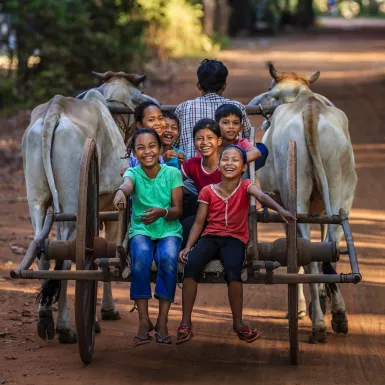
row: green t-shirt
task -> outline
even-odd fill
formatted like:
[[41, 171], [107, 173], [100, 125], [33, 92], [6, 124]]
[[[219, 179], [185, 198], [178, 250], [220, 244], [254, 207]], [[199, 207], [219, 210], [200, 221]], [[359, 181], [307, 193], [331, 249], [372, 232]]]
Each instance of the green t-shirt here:
[[157, 207], [167, 209], [171, 208], [171, 191], [176, 188], [183, 186], [182, 176], [178, 169], [164, 164], [160, 164], [160, 169], [157, 175], [153, 180], [149, 178], [142, 169], [140, 165], [127, 169], [122, 178], [129, 177], [134, 181], [134, 188], [132, 192], [132, 211], [131, 222], [129, 230], [129, 238], [139, 234], [144, 235], [153, 240], [160, 239], [170, 236], [176, 236], [182, 238], [182, 227], [179, 220], [167, 220], [161, 217], [149, 225], [145, 225], [141, 220], [142, 213], [147, 209]]

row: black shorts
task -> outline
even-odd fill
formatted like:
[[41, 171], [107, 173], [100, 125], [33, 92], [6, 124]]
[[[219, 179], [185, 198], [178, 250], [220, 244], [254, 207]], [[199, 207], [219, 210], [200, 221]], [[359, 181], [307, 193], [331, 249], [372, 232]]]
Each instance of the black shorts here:
[[245, 258], [246, 245], [238, 239], [227, 236], [206, 235], [200, 238], [192, 250], [188, 253], [187, 262], [184, 268], [184, 278], [191, 278], [198, 282], [199, 282], [204, 266], [214, 259], [220, 259], [224, 267], [225, 277], [226, 282], [236, 281], [241, 282], [241, 274], [242, 268]]

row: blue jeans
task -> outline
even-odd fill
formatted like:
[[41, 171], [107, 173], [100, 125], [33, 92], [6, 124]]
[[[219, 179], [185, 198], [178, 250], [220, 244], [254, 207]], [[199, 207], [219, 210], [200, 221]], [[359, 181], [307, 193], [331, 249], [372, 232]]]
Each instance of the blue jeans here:
[[139, 299], [148, 299], [152, 298], [150, 280], [151, 282], [152, 261], [155, 260], [158, 270], [154, 295], [156, 299], [162, 298], [172, 302], [174, 301], [177, 279], [178, 256], [182, 239], [173, 235], [162, 239], [153, 240], [143, 235], [136, 235], [130, 239], [131, 269], [132, 269], [131, 278], [131, 284], [130, 297], [132, 300]]

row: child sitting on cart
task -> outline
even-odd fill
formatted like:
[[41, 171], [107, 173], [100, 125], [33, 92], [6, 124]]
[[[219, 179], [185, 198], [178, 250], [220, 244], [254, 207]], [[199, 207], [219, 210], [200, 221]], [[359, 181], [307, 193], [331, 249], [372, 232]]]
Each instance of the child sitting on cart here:
[[237, 106], [233, 104], [222, 104], [215, 112], [215, 120], [218, 124], [220, 128], [220, 134], [222, 139], [222, 143], [219, 149], [220, 154], [226, 146], [234, 143], [244, 149], [247, 155], [247, 162], [249, 163], [255, 160], [255, 171], [264, 166], [269, 153], [267, 147], [262, 143], [257, 143], [256, 147], [247, 138], [239, 138], [239, 134], [243, 131], [243, 115], [241, 109]]
[[[218, 147], [222, 144], [222, 140], [220, 137], [220, 132], [219, 127], [215, 121], [211, 119], [201, 119], [194, 125], [193, 134], [195, 148], [201, 157], [192, 157], [181, 165], [181, 171], [184, 179], [189, 178], [193, 181], [198, 193], [206, 186], [212, 183], [219, 183], [221, 179], [221, 174], [218, 169], [219, 159]], [[185, 245], [198, 209], [197, 195], [193, 195], [194, 199], [188, 196], [183, 195], [183, 215], [181, 219], [183, 230], [183, 239]]]
[[[182, 227], [178, 220], [182, 211], [182, 190], [183, 182], [179, 169], [158, 163], [161, 146], [161, 141], [156, 131], [145, 128], [135, 132], [131, 144], [131, 149], [139, 163], [138, 167], [130, 168], [124, 173], [124, 182], [116, 191], [114, 202], [115, 207], [122, 201], [126, 207], [126, 196], [132, 195], [132, 212], [129, 230], [129, 243], [131, 259], [131, 287], [130, 298], [135, 301], [139, 315], [139, 330], [133, 341], [133, 347], [151, 342], [150, 332], [155, 329], [156, 342], [164, 344], [171, 344], [171, 339], [168, 333], [167, 323], [168, 315], [171, 304], [174, 300], [177, 278], [177, 264], [182, 238]], [[148, 299], [152, 298], [150, 281], [151, 277], [151, 269], [153, 258], [157, 265], [158, 271], [155, 289], [155, 296], [159, 301], [159, 314], [155, 328], [151, 322], [148, 311]]]
[[[154, 130], [161, 138], [164, 132], [166, 124], [161, 110], [159, 106], [155, 102], [151, 101], [144, 101], [136, 106], [134, 113], [134, 131], [141, 128], [146, 128]], [[136, 167], [140, 162], [136, 159], [135, 154], [131, 151], [129, 159], [130, 167]], [[159, 163], [165, 163], [161, 155], [159, 155]]]
[[162, 144], [162, 151], [161, 151], [164, 162], [168, 165], [180, 169], [181, 164], [187, 160], [187, 157], [184, 151], [180, 149], [173, 146], [173, 143], [179, 138], [180, 130], [180, 126], [179, 121], [176, 115], [172, 112], [164, 112], [163, 115], [165, 123], [165, 129], [163, 135], [161, 136]]
[[[179, 261], [185, 264], [182, 298], [182, 305], [183, 313], [182, 320], [177, 332], [177, 345], [189, 341], [193, 335], [191, 316], [197, 292], [197, 285], [205, 265], [213, 259], [219, 258], [224, 266], [225, 278], [228, 285], [228, 295], [233, 318], [233, 329], [240, 339], [249, 343], [258, 339], [260, 335], [257, 329], [244, 324], [242, 319], [243, 299], [243, 287], [241, 279], [241, 272], [245, 257], [246, 246], [249, 238], [248, 220], [249, 196], [253, 195], [261, 204], [277, 211], [285, 222], [291, 222], [295, 220], [291, 213], [287, 211], [265, 194], [250, 180], [242, 180], [242, 175], [247, 169], [247, 154], [242, 148], [236, 145], [228, 145], [221, 154], [219, 168], [222, 178], [220, 182], [206, 186], [198, 193], [199, 208], [185, 248], [179, 253]], [[201, 237], [200, 235], [207, 220], [207, 225]]]

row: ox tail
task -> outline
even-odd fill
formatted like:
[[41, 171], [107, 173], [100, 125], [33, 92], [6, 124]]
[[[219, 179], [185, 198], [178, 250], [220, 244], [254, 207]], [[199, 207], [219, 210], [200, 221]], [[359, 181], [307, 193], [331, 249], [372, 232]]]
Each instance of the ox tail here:
[[[63, 96], [57, 95], [51, 101], [46, 114], [42, 129], [42, 154], [44, 170], [47, 178], [53, 201], [55, 213], [59, 213], [60, 211], [59, 197], [56, 188], [53, 172], [51, 158], [51, 154], [54, 132], [59, 123], [61, 108], [61, 102]], [[37, 297], [37, 299], [41, 305], [49, 306], [53, 303], [58, 301], [61, 287], [61, 280], [47, 280], [41, 289]], [[63, 261], [57, 261], [55, 265], [55, 270], [62, 270], [63, 265]], [[57, 221], [57, 233], [58, 239], [61, 239], [60, 228], [60, 223]]]
[[64, 97], [60, 95], [56, 95], [51, 102], [48, 108], [44, 121], [42, 129], [42, 153], [44, 169], [47, 179], [51, 193], [53, 201], [55, 213], [59, 213], [60, 211], [58, 192], [57, 193], [52, 167], [51, 156], [51, 152], [53, 140], [54, 132], [59, 123], [61, 108], [61, 103], [60, 103], [63, 98]]
[[[305, 106], [303, 113], [304, 128], [305, 138], [310, 155], [314, 168], [314, 173], [318, 189], [321, 193], [324, 202], [327, 215], [332, 215], [332, 213], [328, 183], [327, 178], [321, 157], [318, 128], [318, 124], [320, 113], [320, 102], [314, 97], [312, 96], [308, 98], [308, 102]], [[322, 269], [324, 274], [337, 274], [331, 263], [323, 263]], [[338, 284], [325, 284], [326, 292], [329, 296], [338, 290]], [[331, 235], [331, 225], [328, 225], [328, 229], [326, 239], [329, 240]]]

